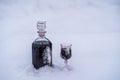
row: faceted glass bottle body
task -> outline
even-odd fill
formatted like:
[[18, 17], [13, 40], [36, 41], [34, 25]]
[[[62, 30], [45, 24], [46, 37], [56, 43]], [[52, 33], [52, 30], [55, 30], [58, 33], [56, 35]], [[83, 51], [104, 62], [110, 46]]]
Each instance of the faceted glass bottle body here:
[[41, 67], [46, 66], [44, 65], [48, 65], [52, 66], [52, 44], [50, 40], [45, 37], [39, 37], [36, 39], [35, 40], [32, 44], [32, 63], [35, 68], [38, 69]]

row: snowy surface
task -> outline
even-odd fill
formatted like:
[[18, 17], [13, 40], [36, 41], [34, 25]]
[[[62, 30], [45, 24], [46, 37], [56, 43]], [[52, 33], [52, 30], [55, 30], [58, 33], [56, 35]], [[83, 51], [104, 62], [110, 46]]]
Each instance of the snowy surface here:
[[[79, 80], [120, 80], [120, 22], [119, 24], [120, 18], [120, 0], [50, 0], [12, 0], [0, 0], [0, 37], [1, 35], [0, 42], [0, 80], [74, 80], [72, 79]], [[57, 67], [53, 69], [47, 66], [36, 71], [31, 64], [32, 60], [31, 44], [37, 37], [37, 33], [36, 24], [38, 20], [47, 21], [47, 32], [46, 36], [52, 41], [53, 45], [53, 64]], [[72, 44], [72, 57], [69, 61], [69, 66], [73, 69], [70, 71], [64, 69], [62, 70], [60, 69], [64, 67], [64, 61], [60, 57], [60, 44], [65, 42]]]

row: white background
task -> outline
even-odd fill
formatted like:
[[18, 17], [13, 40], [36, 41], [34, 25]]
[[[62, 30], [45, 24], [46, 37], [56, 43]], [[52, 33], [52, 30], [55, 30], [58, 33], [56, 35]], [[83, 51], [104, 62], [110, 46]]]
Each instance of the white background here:
[[[74, 80], [119, 80], [120, 78], [120, 21], [120, 0], [0, 0], [0, 57], [0, 80]], [[64, 65], [63, 61], [60, 57], [60, 44], [65, 42], [72, 44], [72, 57], [69, 61], [69, 65], [72, 67], [72, 71], [68, 71], [64, 70], [62, 71], [56, 68], [54, 69], [48, 67], [42, 68], [38, 70], [35, 70], [32, 65], [32, 56], [31, 47], [32, 43], [37, 36], [37, 31], [36, 24], [38, 20], [47, 21], [47, 32], [46, 36], [52, 41], [53, 45], [53, 64], [57, 66], [62, 68]]]

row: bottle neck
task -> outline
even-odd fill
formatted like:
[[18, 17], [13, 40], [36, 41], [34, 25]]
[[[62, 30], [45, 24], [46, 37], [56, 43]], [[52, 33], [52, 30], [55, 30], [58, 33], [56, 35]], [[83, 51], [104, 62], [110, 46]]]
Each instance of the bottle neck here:
[[45, 33], [43, 32], [39, 32], [38, 35], [40, 38], [44, 38], [45, 37]]

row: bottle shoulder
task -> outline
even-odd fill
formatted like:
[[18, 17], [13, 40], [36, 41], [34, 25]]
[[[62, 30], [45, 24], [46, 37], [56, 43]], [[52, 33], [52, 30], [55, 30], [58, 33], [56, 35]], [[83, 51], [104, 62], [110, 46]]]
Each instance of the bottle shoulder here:
[[34, 40], [36, 41], [48, 41], [45, 37], [41, 38], [43, 37], [39, 37]]

